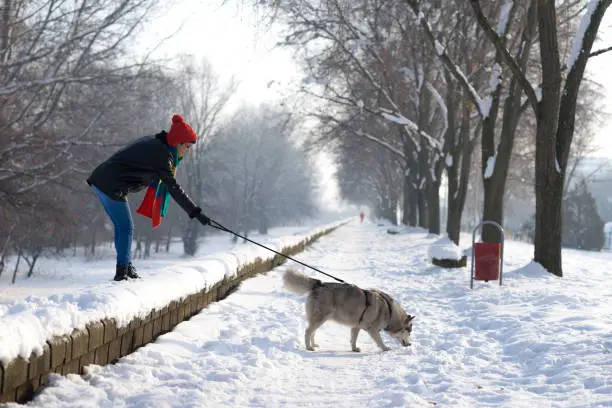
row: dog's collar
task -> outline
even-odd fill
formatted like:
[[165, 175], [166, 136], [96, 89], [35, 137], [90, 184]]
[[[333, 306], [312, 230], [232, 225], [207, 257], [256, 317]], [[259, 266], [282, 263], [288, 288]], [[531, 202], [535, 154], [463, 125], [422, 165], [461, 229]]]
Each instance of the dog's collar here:
[[381, 296], [387, 305], [389, 311], [390, 317], [391, 319], [392, 313], [392, 306], [391, 302], [387, 299], [387, 296], [381, 295]]
[[[370, 305], [371, 305], [371, 303], [368, 296], [371, 292], [371, 291], [363, 289], [361, 289], [365, 296], [365, 306], [359, 320], [359, 324], [361, 324], [363, 320], [365, 313]], [[389, 318], [391, 321], [392, 313], [392, 305], [385, 295], [378, 292], [387, 306], [389, 311]], [[388, 326], [382, 330], [386, 330], [390, 327]]]
[[[381, 294], [381, 296], [387, 305], [389, 312], [389, 321], [391, 321], [392, 317], [392, 312], [393, 314], [392, 307], [392, 303], [393, 302], [389, 301], [388, 296]], [[388, 331], [390, 326], [387, 327], [382, 330]]]
[[361, 324], [363, 320], [365, 313], [370, 305], [371, 305], [368, 295], [370, 292], [370, 291], [362, 289], [361, 289], [365, 296], [365, 306], [363, 311], [361, 315], [359, 320], [359, 324]]

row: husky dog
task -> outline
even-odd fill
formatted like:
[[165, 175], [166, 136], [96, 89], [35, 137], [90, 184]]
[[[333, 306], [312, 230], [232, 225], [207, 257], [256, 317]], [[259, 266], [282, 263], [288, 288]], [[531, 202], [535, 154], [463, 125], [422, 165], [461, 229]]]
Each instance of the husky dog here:
[[409, 346], [414, 316], [408, 315], [399, 304], [387, 294], [379, 290], [364, 290], [354, 285], [343, 283], [324, 282], [303, 275], [292, 269], [287, 269], [283, 277], [284, 285], [289, 291], [301, 295], [309, 292], [306, 301], [306, 313], [308, 325], [305, 331], [305, 344], [307, 349], [311, 351], [318, 346], [314, 341], [315, 331], [329, 319], [352, 328], [350, 339], [352, 351], [357, 352], [361, 351], [356, 344], [359, 331], [364, 330], [371, 336], [381, 350], [385, 351], [390, 350], [382, 341], [380, 331], [383, 330], [392, 337], [396, 339], [404, 346]]

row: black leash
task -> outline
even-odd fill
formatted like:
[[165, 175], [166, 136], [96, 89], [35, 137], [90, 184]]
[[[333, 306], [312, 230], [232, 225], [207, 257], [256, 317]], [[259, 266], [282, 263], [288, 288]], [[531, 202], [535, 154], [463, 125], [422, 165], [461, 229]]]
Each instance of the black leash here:
[[342, 283], [346, 283], [345, 281], [309, 265], [302, 262], [288, 255], [279, 252], [273, 249], [254, 241], [231, 230], [227, 228], [215, 221], [209, 218], [210, 222], [208, 225], [219, 230], [227, 232], [232, 234], [244, 240], [252, 243], [270, 251], [276, 254], [284, 257], [313, 270], [320, 273], [325, 275], [337, 281]]

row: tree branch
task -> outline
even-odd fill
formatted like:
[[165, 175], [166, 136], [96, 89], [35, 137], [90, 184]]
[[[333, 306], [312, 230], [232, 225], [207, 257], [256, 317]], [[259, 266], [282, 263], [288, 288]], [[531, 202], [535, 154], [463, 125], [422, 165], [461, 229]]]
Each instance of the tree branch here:
[[507, 66], [509, 67], [512, 73], [517, 79], [534, 110], [537, 111], [538, 107], [538, 99], [534, 89], [516, 61], [505, 47], [501, 37], [495, 32], [484, 15], [481, 8], [479, 0], [470, 0], [471, 4], [480, 27], [482, 28], [487, 36], [491, 41]]
[[593, 57], [612, 51], [612, 46], [611, 46], [595, 51], [594, 51], [589, 54], [589, 58]]

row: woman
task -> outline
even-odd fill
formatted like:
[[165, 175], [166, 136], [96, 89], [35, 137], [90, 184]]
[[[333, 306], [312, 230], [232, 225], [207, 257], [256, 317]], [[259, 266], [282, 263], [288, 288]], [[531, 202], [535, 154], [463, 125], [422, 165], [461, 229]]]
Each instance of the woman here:
[[195, 217], [206, 226], [210, 221], [179, 185], [175, 177], [176, 168], [184, 156], [197, 141], [197, 136], [191, 126], [185, 122], [181, 115], [175, 114], [172, 118], [172, 123], [169, 132], [164, 131], [154, 136], [147, 136], [134, 141], [118, 151], [96, 168], [87, 181], [97, 195], [114, 226], [114, 237], [117, 259], [115, 282], [131, 278], [139, 278], [131, 262], [131, 249], [133, 230], [133, 223], [127, 199], [128, 194], [149, 187], [137, 212], [151, 219], [154, 228], [158, 226], [165, 215], [170, 195], [191, 218]]

